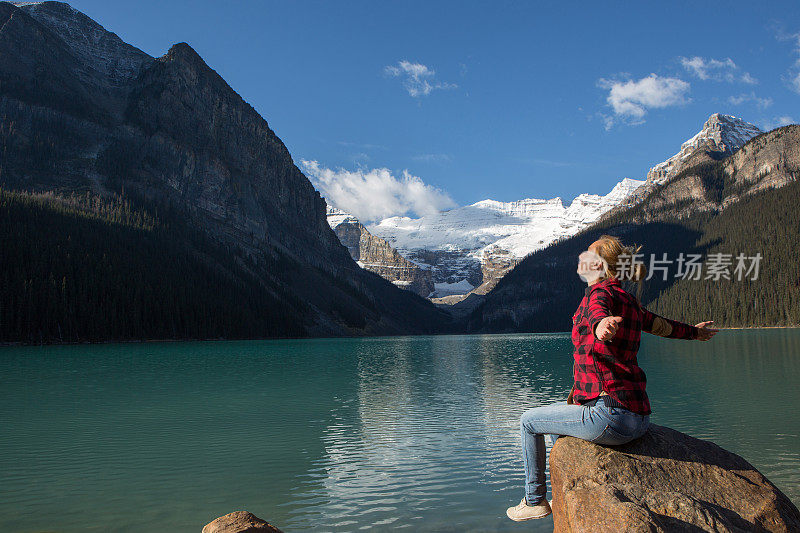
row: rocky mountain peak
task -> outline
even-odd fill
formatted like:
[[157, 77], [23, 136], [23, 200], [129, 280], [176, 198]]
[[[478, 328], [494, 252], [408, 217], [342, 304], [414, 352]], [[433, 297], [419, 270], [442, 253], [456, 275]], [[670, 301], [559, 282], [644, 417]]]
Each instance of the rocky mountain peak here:
[[761, 129], [735, 116], [716, 113], [711, 115], [704, 125], [702, 130], [694, 137], [708, 139], [714, 143], [719, 151], [733, 152], [739, 148], [751, 138], [756, 135], [763, 133]]
[[763, 132], [760, 128], [735, 116], [718, 113], [714, 113], [708, 118], [700, 132], [682, 144], [679, 152], [668, 159], [650, 169], [647, 176], [648, 181], [660, 183], [675, 175], [687, 166], [688, 161], [698, 154], [709, 152], [716, 152], [728, 155], [739, 149], [751, 138]]
[[149, 55], [137, 48], [126, 43], [120, 38], [83, 13], [63, 2], [47, 1], [45, 2], [16, 2], [14, 5], [51, 30], [67, 44], [78, 59], [107, 78], [110, 83], [117, 84], [124, 83], [138, 75], [143, 64], [153, 60]]
[[352, 258], [363, 268], [377, 274], [399, 287], [416, 293], [423, 297], [428, 297], [435, 290], [431, 272], [404, 258], [383, 239], [372, 235], [359, 221], [356, 217], [344, 211], [332, 206], [327, 206], [327, 219], [330, 226], [334, 231], [342, 244], [347, 248]]
[[12, 86], [8, 90], [26, 101], [52, 105], [59, 101], [59, 108], [76, 115], [100, 118], [107, 123], [118, 120], [124, 111], [130, 87], [141, 71], [154, 60], [151, 56], [128, 44], [84, 14], [61, 2], [20, 3], [11, 4], [3, 2], [0, 8], [0, 17], [4, 20], [0, 37], [0, 48], [7, 50], [14, 46], [15, 52], [0, 57], [0, 71], [16, 72]]
[[172, 61], [185, 63], [196, 68], [211, 70], [198, 53], [187, 43], [183, 42], [178, 42], [180, 43], [173, 44], [165, 55], [160, 59], [164, 61]]
[[330, 226], [335, 230], [338, 225], [345, 223], [356, 224], [360, 222], [356, 217], [331, 205], [327, 205], [327, 219]]

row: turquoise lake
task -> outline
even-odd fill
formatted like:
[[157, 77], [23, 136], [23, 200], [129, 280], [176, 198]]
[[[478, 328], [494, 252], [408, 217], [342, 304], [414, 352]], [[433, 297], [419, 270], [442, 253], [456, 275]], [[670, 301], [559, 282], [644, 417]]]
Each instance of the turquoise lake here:
[[[405, 529], [412, 531], [552, 531], [552, 517], [519, 525], [507, 519], [504, 511], [524, 495], [518, 418], [525, 409], [565, 399], [571, 385], [571, 343], [567, 334], [508, 335], [124, 344], [0, 348], [0, 532], [199, 532], [205, 523], [234, 510], [247, 510], [288, 532]], [[712, 441], [748, 460], [800, 505], [800, 329], [724, 330], [708, 343], [645, 337], [638, 359], [647, 374], [652, 410], [651, 421]]]

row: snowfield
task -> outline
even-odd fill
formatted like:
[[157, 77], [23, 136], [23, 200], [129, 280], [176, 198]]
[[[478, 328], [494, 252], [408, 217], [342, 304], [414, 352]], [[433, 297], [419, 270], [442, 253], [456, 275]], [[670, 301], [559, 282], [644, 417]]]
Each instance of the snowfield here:
[[624, 178], [607, 195], [581, 194], [565, 207], [561, 199], [526, 199], [514, 202], [504, 202], [485, 200], [469, 205], [418, 218], [402, 217], [390, 217], [367, 227], [370, 232], [386, 240], [403, 255], [408, 258], [414, 255], [413, 251], [422, 250], [459, 252], [479, 260], [486, 254], [505, 252], [516, 258], [521, 258], [534, 251], [542, 248], [560, 238], [572, 235], [596, 220], [604, 213], [619, 204], [645, 182], [640, 180]]

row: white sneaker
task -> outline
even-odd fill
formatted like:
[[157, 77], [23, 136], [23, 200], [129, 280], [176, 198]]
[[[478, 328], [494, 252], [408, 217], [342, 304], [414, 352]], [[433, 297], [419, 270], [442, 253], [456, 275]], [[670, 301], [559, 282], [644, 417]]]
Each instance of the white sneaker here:
[[549, 502], [545, 499], [537, 505], [533, 506], [527, 504], [527, 503], [524, 497], [518, 505], [507, 509], [507, 516], [514, 521], [521, 521], [546, 517], [552, 512]]

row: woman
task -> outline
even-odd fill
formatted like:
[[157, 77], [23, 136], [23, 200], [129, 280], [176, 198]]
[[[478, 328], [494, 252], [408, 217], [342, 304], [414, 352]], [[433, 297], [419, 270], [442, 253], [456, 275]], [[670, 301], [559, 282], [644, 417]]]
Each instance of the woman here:
[[519, 505], [507, 509], [507, 516], [516, 521], [545, 517], [552, 512], [546, 497], [544, 434], [567, 435], [606, 445], [619, 445], [638, 438], [646, 432], [649, 426], [650, 405], [645, 390], [646, 378], [636, 359], [642, 331], [668, 338], [708, 340], [719, 330], [709, 328], [713, 321], [702, 322], [694, 326], [661, 317], [645, 309], [634, 296], [622, 289], [619, 277], [641, 282], [647, 271], [642, 263], [632, 265], [631, 258], [640, 250], [623, 246], [618, 238], [604, 234], [579, 257], [578, 273], [589, 286], [573, 318], [572, 339], [574, 346], [574, 384], [566, 402], [529, 409], [520, 417], [525, 475], [525, 495]]

